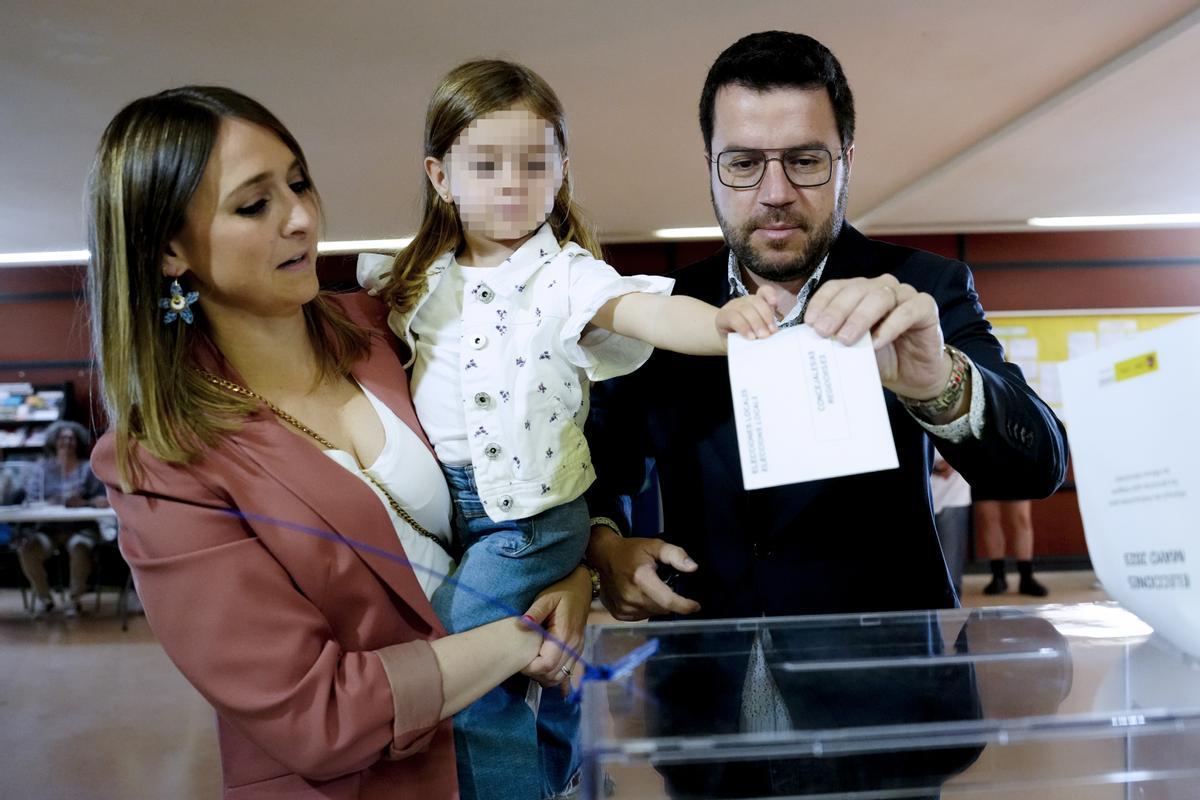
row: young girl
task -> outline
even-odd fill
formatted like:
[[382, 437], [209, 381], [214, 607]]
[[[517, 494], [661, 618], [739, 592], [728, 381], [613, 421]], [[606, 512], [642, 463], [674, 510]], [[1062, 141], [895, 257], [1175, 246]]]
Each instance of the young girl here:
[[[782, 295], [763, 293], [733, 301], [720, 310], [692, 298], [670, 296], [673, 280], [649, 276], [624, 277], [592, 255], [600, 250], [570, 198], [566, 123], [558, 97], [538, 75], [518, 64], [489, 60], [464, 63], [447, 75], [432, 97], [425, 122], [425, 215], [413, 242], [394, 259], [365, 255], [359, 261], [359, 281], [391, 304], [390, 326], [409, 348], [415, 408], [447, 478], [456, 512], [455, 529], [463, 553], [456, 574], [433, 595], [433, 607], [452, 633], [526, 609], [536, 592], [571, 571], [582, 559], [591, 527], [583, 493], [595, 477], [582, 429], [588, 413], [588, 383], [629, 373], [645, 362], [655, 346], [689, 354], [724, 354], [729, 331], [756, 338], [772, 334]], [[520, 680], [493, 690], [454, 718], [462, 798], [542, 798], [570, 791], [578, 765], [574, 747], [579, 712], [555, 691], [543, 693], [535, 716], [526, 702], [527, 682]], [[560, 674], [569, 678], [574, 658], [564, 654]]]

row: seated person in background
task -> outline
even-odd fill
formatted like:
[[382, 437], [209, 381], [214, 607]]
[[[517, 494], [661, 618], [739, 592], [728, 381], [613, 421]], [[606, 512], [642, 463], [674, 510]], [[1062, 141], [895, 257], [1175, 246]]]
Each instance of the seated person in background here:
[[12, 505], [20, 502], [22, 494], [22, 487], [18, 486], [8, 471], [4, 469], [0, 469], [0, 505]]
[[[91, 437], [83, 426], [73, 422], [61, 421], [50, 426], [46, 433], [43, 459], [30, 475], [25, 491], [28, 497], [42, 496], [49, 503], [73, 506], [107, 507], [108, 503], [103, 486], [91, 471], [88, 456], [91, 445]], [[45, 613], [55, 609], [46, 574], [45, 563], [56, 547], [66, 547], [69, 555], [70, 600], [65, 613], [70, 617], [81, 613], [80, 599], [86, 588], [92, 564], [92, 550], [100, 536], [93, 524], [63, 523], [45, 523], [22, 535], [17, 546], [22, 571], [33, 588], [35, 613]]]
[[[0, 506], [11, 505], [19, 502], [23, 491], [7, 470], [0, 468]], [[0, 523], [0, 546], [6, 545], [12, 540], [12, 527], [5, 523]]]

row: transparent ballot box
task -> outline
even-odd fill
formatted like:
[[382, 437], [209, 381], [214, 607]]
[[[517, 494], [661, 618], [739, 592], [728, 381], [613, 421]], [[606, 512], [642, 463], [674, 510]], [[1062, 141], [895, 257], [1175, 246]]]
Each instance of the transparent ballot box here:
[[604, 625], [589, 630], [584, 659], [601, 678], [583, 682], [584, 797], [653, 799], [724, 797], [1054, 799], [1200, 798], [1200, 665], [1115, 603], [914, 612]]

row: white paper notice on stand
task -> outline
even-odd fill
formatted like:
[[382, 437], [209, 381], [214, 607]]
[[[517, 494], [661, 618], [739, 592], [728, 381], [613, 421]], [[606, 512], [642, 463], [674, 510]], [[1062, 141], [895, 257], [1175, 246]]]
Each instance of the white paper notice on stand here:
[[729, 366], [739, 450], [745, 489], [754, 489], [896, 468], [898, 461], [873, 349], [868, 335], [850, 347], [821, 337], [805, 324], [781, 330], [767, 339], [747, 340], [736, 334], [729, 336]]
[[1193, 420], [1200, 403], [1200, 318], [1189, 318], [1136, 336], [1060, 365], [1059, 373], [1080, 508], [1092, 564], [1106, 591], [1180, 648], [1200, 658], [1200, 454], [1200, 438]]

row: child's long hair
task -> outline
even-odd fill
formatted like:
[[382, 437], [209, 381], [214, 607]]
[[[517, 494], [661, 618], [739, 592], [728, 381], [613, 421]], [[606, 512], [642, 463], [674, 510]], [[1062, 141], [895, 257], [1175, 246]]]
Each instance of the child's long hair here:
[[[552, 126], [561, 155], [567, 157], [567, 126], [561, 103], [551, 87], [537, 74], [523, 65], [500, 60], [475, 60], [464, 63], [447, 74], [433, 94], [427, 110], [424, 138], [424, 156], [443, 159], [462, 131], [480, 117], [521, 104]], [[388, 304], [401, 313], [410, 311], [425, 288], [427, 269], [432, 262], [449, 250], [458, 250], [463, 242], [461, 223], [455, 205], [441, 199], [423, 174], [424, 193], [422, 222], [412, 242], [395, 257], [390, 282], [383, 295]], [[573, 201], [569, 177], [565, 174], [548, 221], [560, 245], [572, 240], [598, 257], [600, 252], [594, 233]]]

